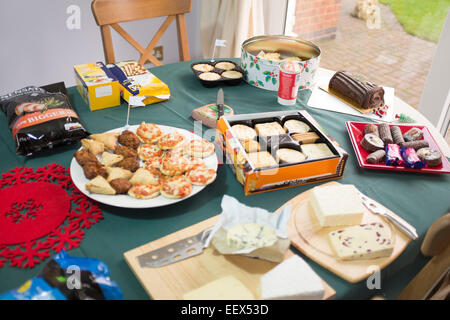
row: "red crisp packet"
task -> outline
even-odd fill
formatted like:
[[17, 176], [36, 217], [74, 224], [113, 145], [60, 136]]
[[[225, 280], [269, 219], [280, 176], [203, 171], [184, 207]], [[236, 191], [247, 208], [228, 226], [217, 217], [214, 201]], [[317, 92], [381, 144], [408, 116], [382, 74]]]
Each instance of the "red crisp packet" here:
[[386, 153], [385, 160], [385, 164], [387, 165], [394, 166], [398, 166], [403, 164], [403, 160], [401, 154], [400, 146], [396, 144], [387, 144], [385, 148]]
[[412, 168], [418, 169], [423, 168], [426, 164], [426, 162], [420, 160], [414, 148], [408, 147], [401, 147], [401, 154], [406, 166]]

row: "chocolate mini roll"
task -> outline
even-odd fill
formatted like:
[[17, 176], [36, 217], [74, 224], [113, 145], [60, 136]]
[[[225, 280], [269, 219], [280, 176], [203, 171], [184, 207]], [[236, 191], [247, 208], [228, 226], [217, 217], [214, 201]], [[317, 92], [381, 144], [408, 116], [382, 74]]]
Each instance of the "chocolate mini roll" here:
[[421, 129], [414, 127], [407, 131], [403, 136], [404, 140], [408, 142], [410, 141], [421, 140], [423, 137], [423, 133]]
[[387, 153], [383, 150], [381, 149], [372, 153], [367, 156], [366, 161], [371, 164], [374, 164], [379, 163], [383, 161], [386, 154]]
[[413, 141], [405, 142], [400, 146], [405, 147], [410, 147], [415, 149], [416, 150], [420, 150], [418, 149], [429, 147], [429, 143], [425, 140], [417, 140]]
[[373, 134], [377, 136], [379, 136], [379, 132], [378, 127], [374, 124], [368, 124], [365, 126], [364, 133], [365, 134]]
[[366, 150], [370, 152], [376, 151], [376, 150], [385, 148], [384, 147], [384, 144], [382, 140], [377, 136], [373, 134], [366, 134], [361, 141], [361, 146]]
[[394, 143], [400, 145], [406, 141], [403, 138], [403, 136], [400, 127], [396, 126], [393, 126], [389, 129], [391, 130], [391, 134], [393, 138]]
[[436, 150], [432, 149], [428, 147], [424, 147], [426, 148], [422, 148], [417, 151], [417, 155], [421, 160], [426, 162], [428, 167], [434, 167], [439, 166], [442, 162], [442, 156], [440, 152]]
[[384, 143], [385, 145], [390, 144], [391, 144], [394, 142], [391, 133], [389, 125], [385, 123], [383, 123], [378, 126], [379, 134], [379, 135], [381, 139]]
[[329, 83], [329, 89], [336, 92], [352, 101], [356, 107], [364, 109], [370, 109], [384, 106], [384, 89], [381, 87], [369, 82], [364, 83], [354, 78], [344, 71], [339, 71], [334, 74]]

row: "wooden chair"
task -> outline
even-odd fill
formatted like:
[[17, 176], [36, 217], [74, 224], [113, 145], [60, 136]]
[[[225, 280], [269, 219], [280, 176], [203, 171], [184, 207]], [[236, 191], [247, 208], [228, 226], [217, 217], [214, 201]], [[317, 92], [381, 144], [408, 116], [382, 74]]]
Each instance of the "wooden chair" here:
[[[421, 253], [425, 256], [433, 257], [431, 259], [413, 279], [409, 283], [402, 291], [396, 299], [401, 300], [444, 299], [450, 295], [450, 213], [448, 213], [439, 218], [431, 225], [426, 234], [421, 246]], [[382, 296], [371, 297], [371, 300], [385, 300]]]
[[[184, 61], [190, 60], [185, 18], [184, 13], [190, 12], [192, 7], [192, 0], [94, 0], [91, 5], [93, 13], [97, 23], [100, 27], [106, 63], [114, 63], [115, 59], [110, 26], [123, 37], [123, 38], [141, 53], [139, 64], [142, 65], [148, 60], [156, 66], [163, 64], [152, 55], [153, 49], [173, 20], [176, 18], [180, 59]], [[167, 16], [166, 20], [162, 24], [146, 48], [142, 46], [125, 31], [118, 23], [157, 17], [163, 16]]]
[[398, 300], [415, 300], [430, 299], [436, 289], [437, 285], [441, 287], [441, 295], [448, 295], [449, 290], [448, 277], [450, 270], [450, 212], [435, 221], [428, 230], [422, 243], [421, 250], [423, 255], [433, 257], [415, 277], [404, 289], [400, 294]]

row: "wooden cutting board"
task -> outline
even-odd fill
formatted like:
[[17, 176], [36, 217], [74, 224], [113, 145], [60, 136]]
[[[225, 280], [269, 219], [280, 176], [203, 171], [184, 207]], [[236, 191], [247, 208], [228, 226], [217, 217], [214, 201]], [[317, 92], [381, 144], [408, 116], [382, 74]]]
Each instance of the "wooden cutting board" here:
[[[389, 226], [394, 244], [394, 249], [391, 256], [382, 258], [365, 260], [345, 261], [336, 258], [328, 241], [328, 233], [344, 227], [329, 227], [325, 228], [321, 227], [309, 205], [309, 190], [288, 201], [284, 206], [291, 204], [291, 219], [289, 223], [289, 235], [292, 245], [311, 259], [350, 283], [355, 283], [365, 279], [378, 270], [381, 270], [395, 260], [403, 251], [409, 243], [411, 239], [393, 225], [385, 220], [381, 217], [372, 213], [366, 209], [362, 223], [373, 222], [380, 222]], [[340, 183], [332, 181], [321, 186], [336, 185]], [[387, 211], [395, 215], [392, 211], [382, 206]]]
[[[210, 247], [206, 248], [202, 254], [159, 268], [141, 267], [137, 259], [140, 255], [194, 235], [215, 224], [219, 216], [215, 216], [184, 229], [124, 253], [124, 258], [150, 297], [159, 300], [175, 300], [182, 299], [183, 294], [200, 287], [214, 280], [228, 275], [232, 275], [241, 281], [246, 287], [252, 291], [255, 297], [259, 297], [259, 282], [261, 276], [276, 266], [276, 263], [237, 255], [223, 255]], [[323, 299], [332, 299], [335, 295], [335, 290], [322, 280], [325, 290]], [[295, 254], [289, 250], [286, 255], [285, 259]]]

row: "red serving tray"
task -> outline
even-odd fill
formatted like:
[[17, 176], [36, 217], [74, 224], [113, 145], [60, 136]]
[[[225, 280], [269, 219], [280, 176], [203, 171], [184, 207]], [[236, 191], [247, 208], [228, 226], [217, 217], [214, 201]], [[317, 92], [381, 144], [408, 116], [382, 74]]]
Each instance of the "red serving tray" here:
[[416, 125], [409, 125], [393, 124], [389, 127], [398, 126], [403, 134], [413, 127], [420, 128], [423, 132], [423, 139], [428, 141], [430, 148], [438, 150], [442, 156], [442, 165], [435, 167], [426, 167], [419, 169], [414, 169], [403, 166], [390, 166], [386, 165], [382, 162], [378, 164], [369, 164], [365, 159], [371, 153], [362, 148], [360, 143], [364, 136], [364, 129], [368, 122], [355, 122], [347, 121], [346, 126], [354, 149], [360, 166], [369, 169], [388, 170], [397, 171], [412, 172], [431, 173], [440, 174], [438, 173], [450, 174], [450, 164], [432, 136], [430, 132], [426, 126]]

